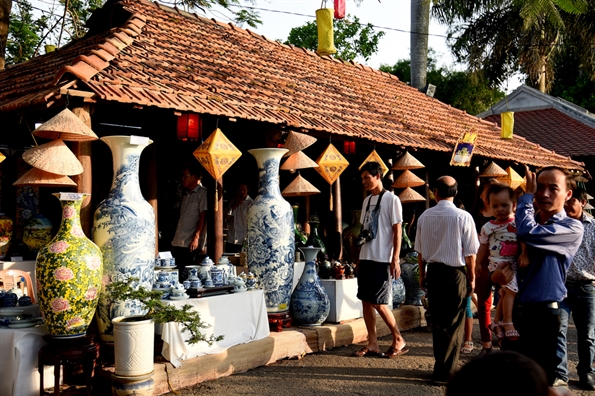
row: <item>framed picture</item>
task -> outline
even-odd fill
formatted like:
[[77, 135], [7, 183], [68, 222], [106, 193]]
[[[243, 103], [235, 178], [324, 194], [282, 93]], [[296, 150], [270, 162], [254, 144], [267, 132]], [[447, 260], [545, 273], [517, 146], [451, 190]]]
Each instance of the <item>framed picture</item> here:
[[478, 134], [475, 132], [463, 132], [460, 136], [454, 148], [452, 157], [450, 163], [451, 166], [469, 166], [472, 158], [473, 151]]

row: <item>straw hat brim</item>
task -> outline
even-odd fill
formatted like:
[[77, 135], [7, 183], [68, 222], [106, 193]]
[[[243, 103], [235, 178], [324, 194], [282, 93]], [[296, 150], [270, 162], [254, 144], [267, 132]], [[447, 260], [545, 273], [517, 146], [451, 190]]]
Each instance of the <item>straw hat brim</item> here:
[[406, 152], [391, 168], [391, 170], [397, 170], [418, 169], [426, 167], [408, 152]]
[[289, 150], [283, 157], [289, 156], [310, 146], [315, 143], [317, 139], [311, 136], [301, 133], [290, 131], [283, 147]]
[[413, 202], [422, 202], [426, 201], [425, 197], [418, 193], [416, 191], [409, 187], [407, 187], [404, 191], [399, 194], [399, 198], [402, 203]]
[[68, 141], [89, 141], [98, 139], [97, 135], [78, 117], [73, 112], [66, 108], [55, 116], [50, 119], [33, 131], [33, 135], [49, 139], [60, 139]]
[[77, 175], [83, 173], [83, 166], [73, 153], [65, 144], [62, 140], [58, 139], [32, 148], [23, 153], [23, 158], [30, 166], [52, 173], [62, 175]]
[[301, 151], [300, 151], [293, 154], [284, 162], [280, 168], [282, 170], [291, 170], [309, 168], [314, 168], [320, 166], [316, 162], [311, 159]]
[[399, 188], [414, 187], [424, 185], [425, 181], [417, 176], [412, 172], [406, 169], [394, 182], [391, 187], [395, 188]]
[[320, 191], [309, 182], [298, 174], [298, 176], [283, 190], [282, 195], [285, 196], [305, 196], [320, 193]]
[[67, 176], [60, 175], [51, 173], [37, 168], [33, 168], [28, 171], [15, 182], [12, 184], [15, 186], [24, 186], [29, 185], [53, 187], [62, 186], [78, 186], [75, 182]]
[[493, 177], [508, 176], [508, 173], [503, 169], [502, 168], [492, 161], [480, 174], [479, 176], [482, 177]]

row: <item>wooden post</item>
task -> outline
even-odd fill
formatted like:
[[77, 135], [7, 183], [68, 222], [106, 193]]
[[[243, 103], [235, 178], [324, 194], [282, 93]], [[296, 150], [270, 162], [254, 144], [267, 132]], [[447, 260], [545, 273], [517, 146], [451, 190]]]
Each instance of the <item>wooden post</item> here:
[[214, 255], [213, 260], [218, 260], [222, 256], [224, 251], [223, 240], [223, 223], [224, 219], [223, 212], [223, 179], [221, 178], [217, 180], [217, 200], [216, 204], [218, 209], [214, 215]]
[[[91, 141], [84, 142], [73, 142], [72, 151], [83, 166], [83, 171], [80, 175], [72, 176], [73, 181], [77, 183], [76, 192], [83, 193], [92, 194], [92, 174], [91, 151]], [[80, 216], [81, 226], [85, 234], [89, 237], [91, 236], [93, 209], [90, 204], [91, 202], [91, 196], [87, 196], [83, 201], [80, 212]], [[85, 125], [91, 128], [91, 110], [89, 104], [84, 104], [80, 107], [73, 108], [73, 113], [82, 120]]]
[[342, 206], [341, 191], [340, 176], [335, 182], [333, 188], [333, 204], [335, 223], [335, 230], [338, 234], [339, 238], [339, 254], [337, 258], [338, 262], [342, 260], [343, 252], [342, 227]]
[[157, 255], [159, 251], [158, 204], [158, 184], [156, 174], [157, 176], [157, 157], [158, 145], [154, 143], [148, 146], [145, 150], [147, 150], [149, 159], [146, 183], [147, 183], [147, 200], [154, 210], [155, 214], [155, 255]]
[[425, 207], [427, 210], [430, 206], [430, 200], [429, 191], [430, 193], [429, 186], [429, 172], [427, 168], [426, 167], [425, 174], [425, 183], [426, 181], [425, 188], [425, 195], [426, 199], [425, 203]]
[[310, 216], [310, 196], [308, 195], [306, 196], [305, 197], [305, 206], [304, 204], [305, 210], [305, 221], [303, 225], [303, 229], [305, 234], [309, 236], [311, 231], [309, 222]]

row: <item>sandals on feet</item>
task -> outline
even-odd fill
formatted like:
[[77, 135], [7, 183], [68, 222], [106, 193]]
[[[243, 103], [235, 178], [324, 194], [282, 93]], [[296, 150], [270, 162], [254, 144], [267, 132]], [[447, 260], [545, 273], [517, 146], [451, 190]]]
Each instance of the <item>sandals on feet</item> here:
[[380, 350], [376, 351], [372, 351], [367, 348], [368, 347], [364, 347], [358, 351], [354, 352], [353, 356], [360, 357], [381, 357], [384, 355]]
[[385, 357], [390, 358], [395, 358], [401, 355], [405, 354], [409, 352], [409, 349], [404, 345], [401, 349], [397, 350], [397, 349], [391, 346], [387, 350], [384, 354]]
[[471, 354], [469, 353], [473, 352], [473, 342], [471, 341], [466, 341], [462, 344], [464, 345], [461, 347], [460, 353], [465, 354]]
[[509, 326], [513, 326], [513, 329], [505, 330], [504, 337], [511, 341], [516, 341], [518, 340], [520, 336], [519, 332], [515, 329], [514, 330], [514, 326], [513, 322], [500, 322], [498, 323], [500, 327]]
[[491, 330], [496, 338], [501, 339], [503, 339], [505, 336], [504, 332], [502, 330], [502, 326], [501, 328], [502, 323], [500, 322], [501, 323], [492, 322], [490, 326]]

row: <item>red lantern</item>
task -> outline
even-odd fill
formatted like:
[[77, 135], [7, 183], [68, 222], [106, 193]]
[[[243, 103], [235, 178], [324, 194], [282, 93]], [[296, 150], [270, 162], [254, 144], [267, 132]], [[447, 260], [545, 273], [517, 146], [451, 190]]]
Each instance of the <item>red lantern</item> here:
[[345, 0], [334, 0], [334, 18], [337, 19], [343, 19], [345, 16]]
[[356, 154], [356, 145], [355, 141], [344, 141], [344, 146], [343, 151], [344, 149], [344, 154], [348, 155], [351, 154]]
[[190, 113], [186, 113], [178, 117], [177, 128], [177, 139], [184, 141], [197, 141], [201, 138], [202, 132], [202, 118], [198, 114]]

